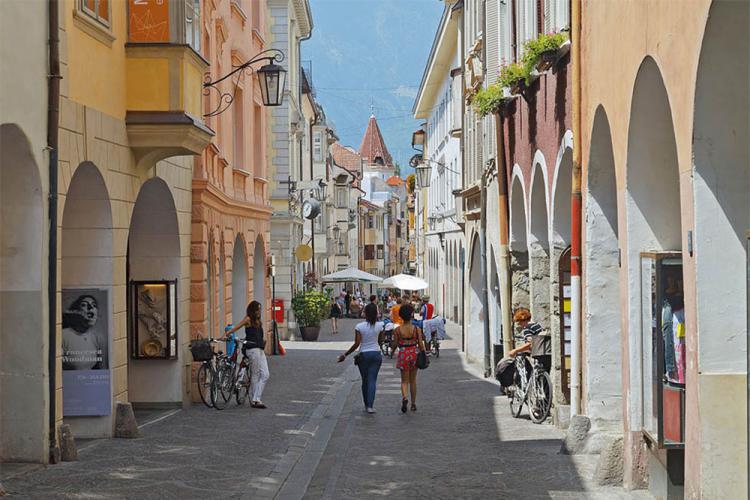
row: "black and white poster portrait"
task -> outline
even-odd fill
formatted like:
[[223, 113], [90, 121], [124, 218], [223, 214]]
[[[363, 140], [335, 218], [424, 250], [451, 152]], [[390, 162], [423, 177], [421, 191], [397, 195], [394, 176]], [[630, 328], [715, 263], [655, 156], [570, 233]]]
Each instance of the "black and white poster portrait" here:
[[86, 416], [109, 415], [111, 410], [110, 334], [109, 294], [107, 289], [62, 289], [62, 343], [63, 393], [63, 415], [68, 416]]
[[108, 308], [107, 291], [100, 289], [62, 289], [62, 354], [63, 370], [96, 370], [109, 368], [109, 354], [108, 349], [109, 341]]

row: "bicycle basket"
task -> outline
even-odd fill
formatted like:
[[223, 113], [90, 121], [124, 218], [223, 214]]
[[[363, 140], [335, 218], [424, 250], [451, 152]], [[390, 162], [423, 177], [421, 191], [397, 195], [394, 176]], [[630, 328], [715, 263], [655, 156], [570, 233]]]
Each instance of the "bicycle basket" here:
[[552, 354], [551, 340], [551, 336], [547, 335], [540, 335], [539, 334], [531, 336], [531, 355], [535, 358], [543, 356], [548, 356]]
[[213, 355], [213, 352], [210, 343], [208, 339], [199, 339], [192, 342], [190, 346], [192, 356], [195, 362], [201, 362], [210, 360]]

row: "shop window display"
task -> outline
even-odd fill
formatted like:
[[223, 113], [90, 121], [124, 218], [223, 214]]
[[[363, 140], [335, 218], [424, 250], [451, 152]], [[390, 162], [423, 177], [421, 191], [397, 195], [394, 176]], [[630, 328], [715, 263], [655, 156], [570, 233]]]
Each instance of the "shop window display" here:
[[642, 381], [643, 411], [643, 429], [647, 438], [662, 448], [681, 448], [684, 440], [684, 416], [686, 353], [684, 294], [681, 254], [675, 252], [641, 253], [642, 346], [643, 350]]
[[174, 281], [156, 281], [152, 282], [132, 281], [130, 285], [131, 337], [131, 356], [135, 359], [172, 359], [177, 357], [176, 302], [176, 280]]

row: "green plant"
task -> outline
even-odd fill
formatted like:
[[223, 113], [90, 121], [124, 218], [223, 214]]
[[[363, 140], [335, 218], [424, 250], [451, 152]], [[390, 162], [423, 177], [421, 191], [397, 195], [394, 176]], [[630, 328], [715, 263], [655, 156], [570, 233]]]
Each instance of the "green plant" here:
[[530, 72], [526, 70], [525, 66], [518, 63], [512, 63], [501, 67], [498, 82], [501, 87], [511, 87], [522, 80], [528, 84], [529, 83]]
[[495, 112], [499, 111], [505, 98], [504, 95], [503, 87], [500, 83], [496, 83], [485, 88], [479, 90], [475, 96], [472, 99], [471, 103], [474, 109], [479, 115], [483, 117]]
[[544, 52], [556, 50], [564, 43], [568, 40], [568, 34], [564, 32], [557, 33], [543, 34], [535, 39], [528, 40], [524, 45], [524, 54], [522, 59], [522, 63], [526, 72], [529, 75], [539, 62]]
[[322, 320], [326, 318], [330, 310], [329, 306], [330, 302], [330, 295], [324, 292], [313, 290], [306, 290], [297, 294], [292, 300], [292, 308], [298, 322], [301, 327], [319, 327]]

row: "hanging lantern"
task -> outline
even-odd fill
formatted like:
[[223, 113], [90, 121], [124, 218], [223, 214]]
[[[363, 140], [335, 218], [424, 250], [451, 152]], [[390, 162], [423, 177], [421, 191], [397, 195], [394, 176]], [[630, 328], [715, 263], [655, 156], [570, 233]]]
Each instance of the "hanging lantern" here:
[[282, 104], [285, 85], [286, 70], [280, 65], [270, 62], [257, 70], [260, 85], [262, 101], [265, 106], [278, 106]]

